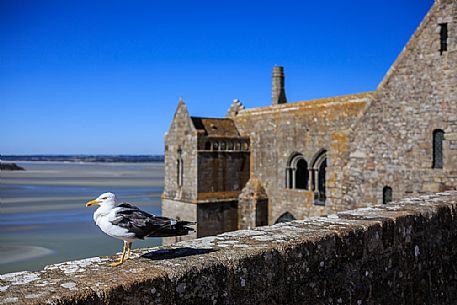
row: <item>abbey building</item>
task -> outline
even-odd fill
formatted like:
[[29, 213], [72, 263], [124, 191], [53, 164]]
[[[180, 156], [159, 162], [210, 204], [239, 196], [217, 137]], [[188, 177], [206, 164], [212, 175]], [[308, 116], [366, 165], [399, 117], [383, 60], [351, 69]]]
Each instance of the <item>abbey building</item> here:
[[457, 0], [437, 0], [375, 91], [308, 101], [291, 102], [287, 100], [283, 67], [273, 67], [271, 106], [246, 110], [237, 99], [232, 103], [225, 118], [206, 118], [192, 117], [183, 101], [179, 103], [170, 128], [165, 139], [165, 188], [162, 196], [163, 214], [198, 221], [198, 236], [212, 235], [221, 232], [252, 227], [311, 216], [332, 214], [338, 211], [387, 203], [403, 197], [455, 189], [457, 185]]

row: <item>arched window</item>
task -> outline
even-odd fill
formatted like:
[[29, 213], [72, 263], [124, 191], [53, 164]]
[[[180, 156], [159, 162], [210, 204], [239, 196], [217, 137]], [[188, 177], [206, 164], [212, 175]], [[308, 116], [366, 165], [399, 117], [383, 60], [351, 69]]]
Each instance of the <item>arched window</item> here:
[[289, 222], [297, 219], [290, 213], [288, 212], [284, 212], [276, 221], [275, 224], [287, 222]]
[[324, 205], [326, 200], [326, 171], [327, 163], [326, 150], [322, 150], [315, 156], [313, 164], [310, 170], [312, 177], [312, 189], [314, 192], [314, 203], [317, 205]]
[[382, 203], [385, 204], [392, 202], [393, 197], [392, 188], [388, 186], [385, 186], [383, 189], [383, 199]]
[[306, 161], [303, 156], [304, 155], [299, 154], [295, 154], [289, 161], [286, 170], [286, 187], [292, 189], [308, 189], [309, 183], [309, 176], [308, 165]]
[[295, 177], [296, 175], [295, 182], [295, 188], [300, 189], [307, 189], [308, 187], [308, 180], [309, 176], [307, 162], [303, 159], [301, 159], [297, 161], [296, 166], [296, 170]]
[[443, 168], [443, 149], [444, 131], [440, 129], [438, 129], [433, 131], [433, 159], [432, 168]]

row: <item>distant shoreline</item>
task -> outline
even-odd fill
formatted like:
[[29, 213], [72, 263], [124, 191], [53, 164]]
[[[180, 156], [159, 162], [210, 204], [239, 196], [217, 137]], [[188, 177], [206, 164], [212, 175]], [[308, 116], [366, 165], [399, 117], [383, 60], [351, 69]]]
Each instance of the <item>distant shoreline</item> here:
[[42, 161], [51, 162], [55, 161], [57, 162], [82, 163], [80, 162], [89, 163], [136, 163], [159, 162], [164, 162], [164, 155], [8, 155], [6, 156], [0, 156], [0, 161], [13, 161], [17, 162], [24, 161]]
[[22, 167], [17, 165], [16, 163], [12, 162], [7, 162], [9, 163], [4, 162], [0, 162], [0, 170], [3, 171], [22, 171], [26, 170]]

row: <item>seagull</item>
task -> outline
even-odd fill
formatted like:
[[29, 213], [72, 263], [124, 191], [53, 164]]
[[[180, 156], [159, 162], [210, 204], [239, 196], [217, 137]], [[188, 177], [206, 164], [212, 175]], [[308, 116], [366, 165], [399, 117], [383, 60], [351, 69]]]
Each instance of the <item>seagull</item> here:
[[[122, 264], [129, 258], [133, 241], [137, 239], [143, 239], [146, 237], [158, 237], [179, 236], [186, 235], [196, 230], [186, 226], [197, 224], [195, 222], [183, 221], [175, 219], [153, 215], [141, 210], [137, 207], [126, 203], [116, 204], [116, 196], [112, 193], [103, 193], [97, 198], [86, 203], [86, 208], [95, 205], [99, 205], [93, 216], [96, 225], [105, 233], [110, 236], [124, 241], [123, 251], [119, 261], [112, 263], [111, 266], [117, 266]], [[125, 257], [126, 251], [128, 252], [126, 259]]]

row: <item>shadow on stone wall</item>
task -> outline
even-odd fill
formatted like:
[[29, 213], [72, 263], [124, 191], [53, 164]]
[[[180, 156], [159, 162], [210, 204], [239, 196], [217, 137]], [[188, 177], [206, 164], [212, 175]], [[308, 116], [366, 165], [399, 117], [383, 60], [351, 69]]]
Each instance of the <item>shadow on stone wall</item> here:
[[140, 257], [143, 257], [152, 260], [160, 260], [178, 258], [182, 257], [186, 257], [196, 255], [200, 255], [218, 251], [214, 249], [204, 249], [196, 248], [182, 247], [184, 248], [166, 249], [162, 249], [145, 253]]

